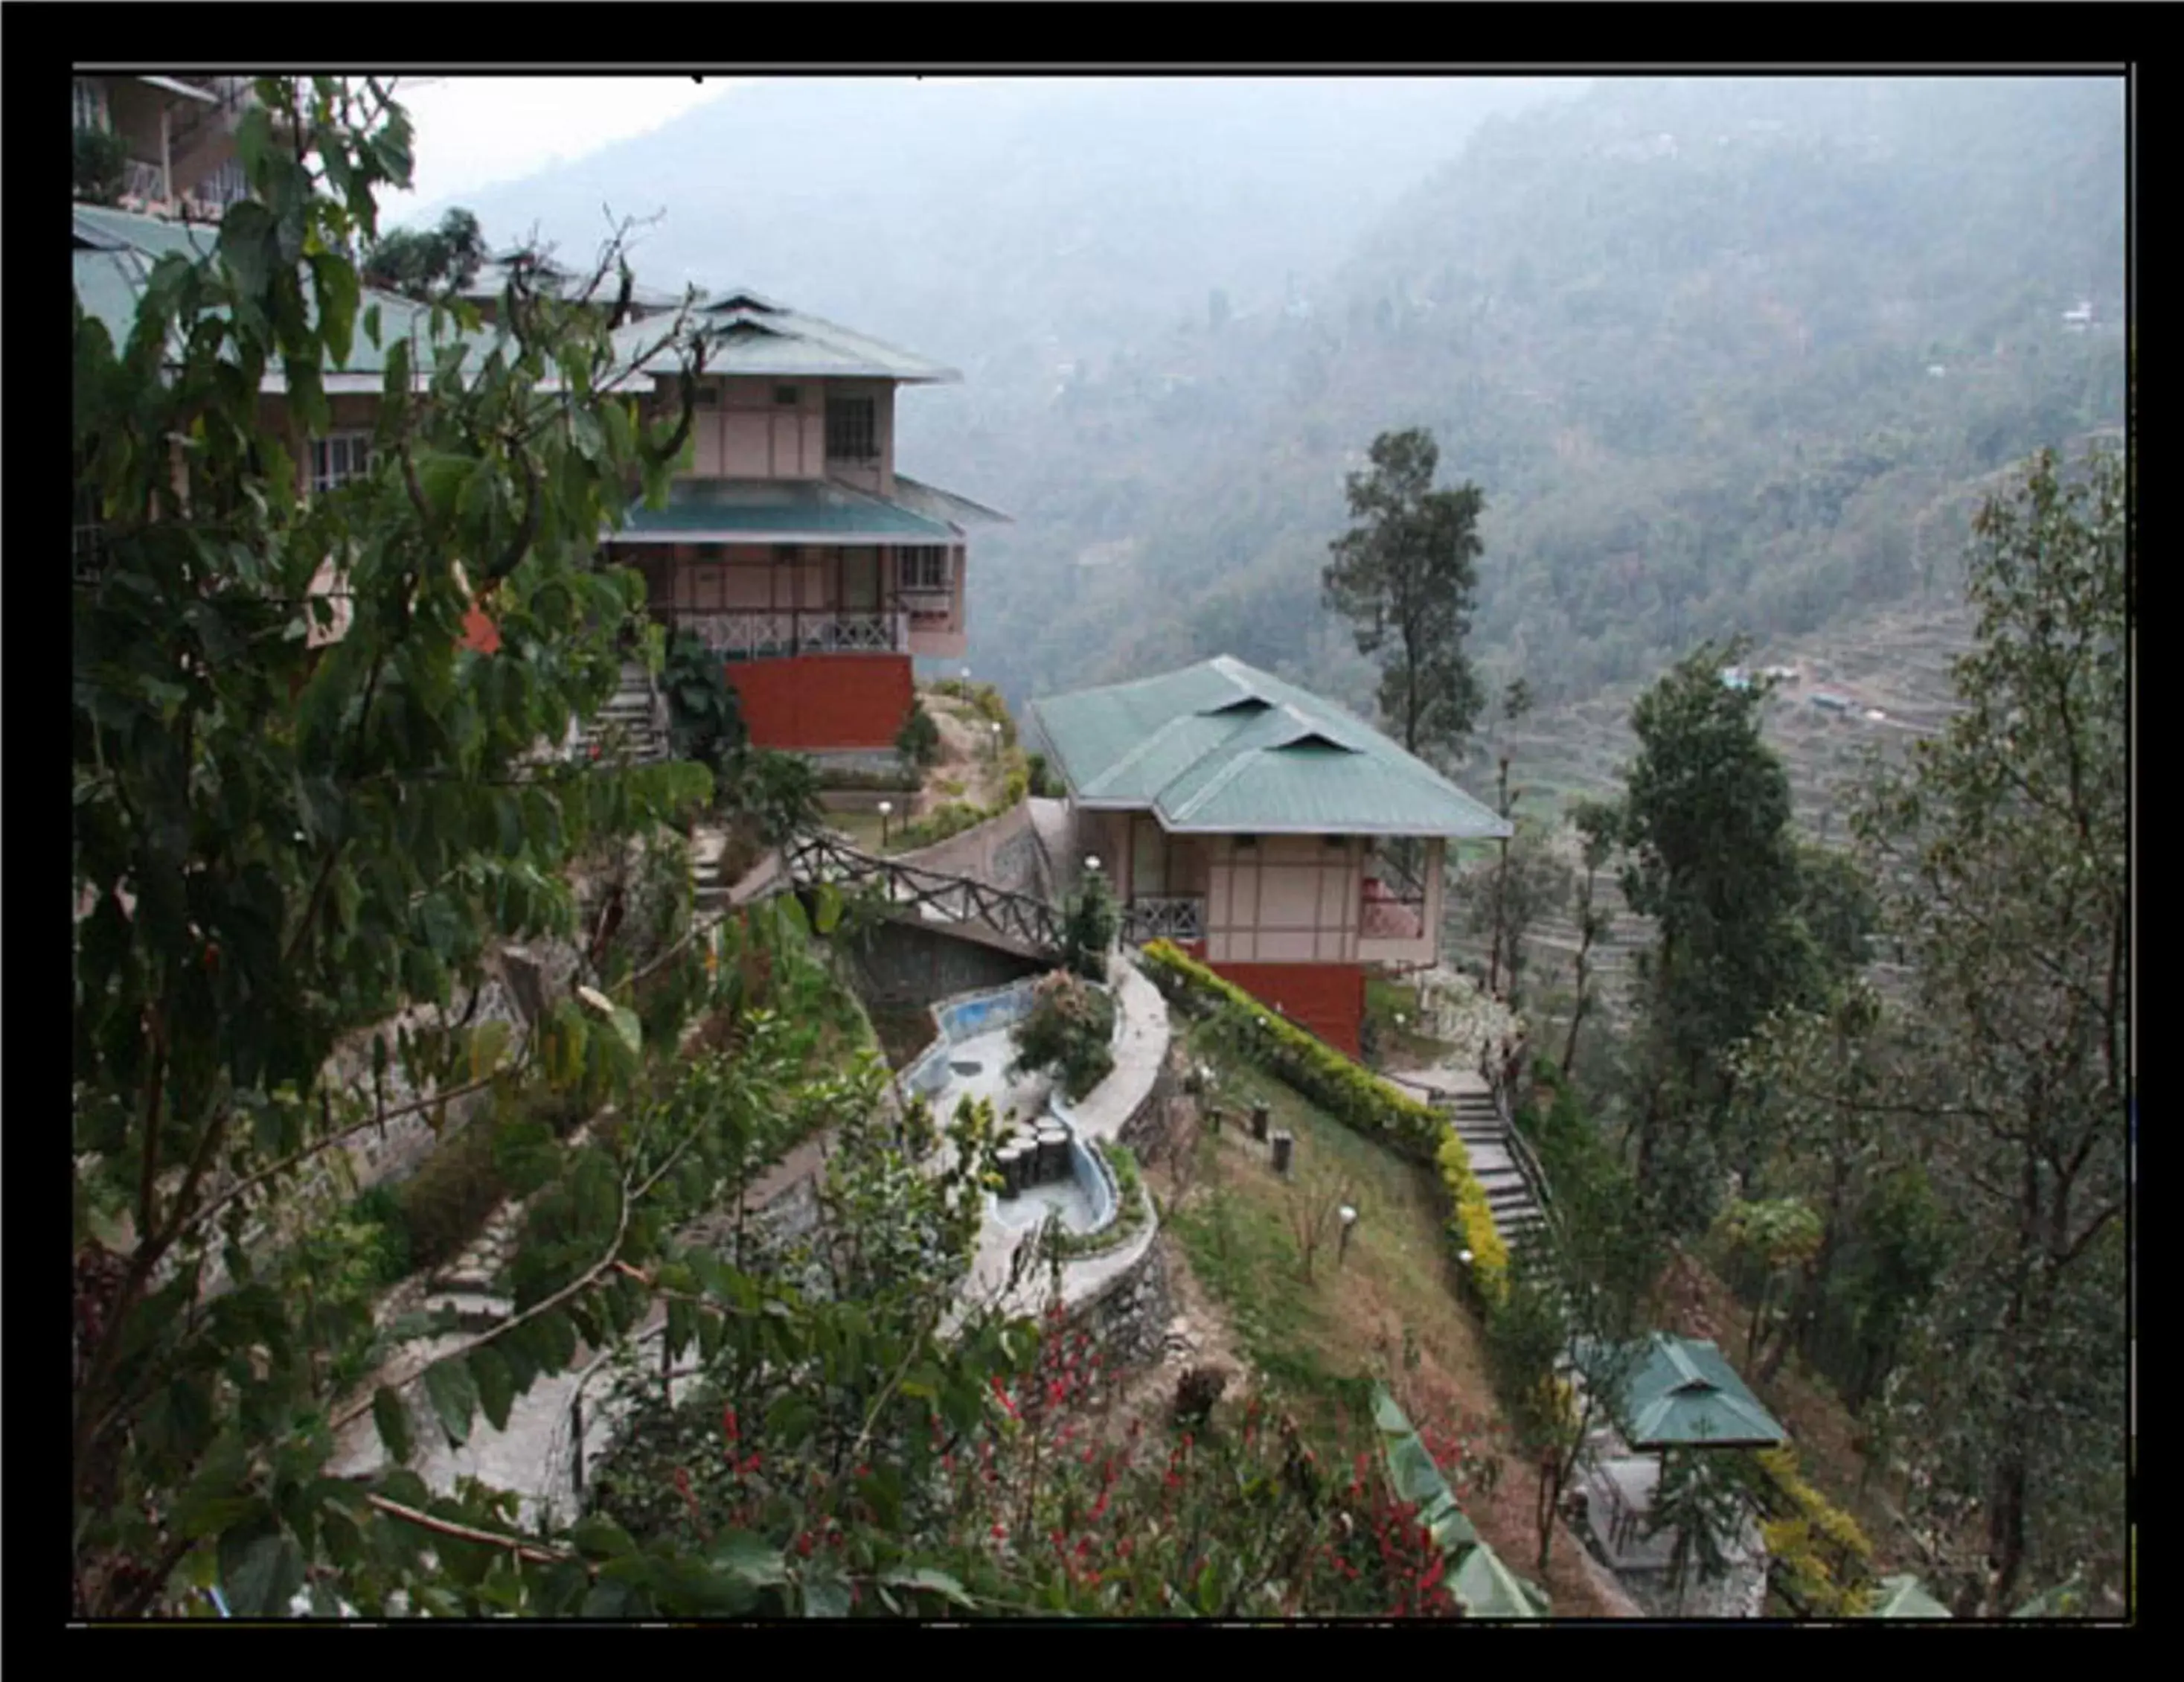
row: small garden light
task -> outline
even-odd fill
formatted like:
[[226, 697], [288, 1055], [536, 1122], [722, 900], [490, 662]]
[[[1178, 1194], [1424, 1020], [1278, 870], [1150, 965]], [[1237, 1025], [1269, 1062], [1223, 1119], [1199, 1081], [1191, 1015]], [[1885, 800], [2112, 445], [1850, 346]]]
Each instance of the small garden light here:
[[1096, 855], [1087, 855], [1084, 862], [1086, 871], [1097, 873], [1100, 866], [1100, 861]]
[[892, 809], [891, 802], [883, 799], [878, 804], [878, 810], [882, 820], [882, 839], [883, 848], [886, 846], [888, 839], [888, 822]]
[[1353, 1229], [1359, 1217], [1359, 1212], [1355, 1207], [1346, 1205], [1340, 1207], [1338, 1216], [1340, 1224], [1338, 1248], [1337, 1266], [1341, 1265]]

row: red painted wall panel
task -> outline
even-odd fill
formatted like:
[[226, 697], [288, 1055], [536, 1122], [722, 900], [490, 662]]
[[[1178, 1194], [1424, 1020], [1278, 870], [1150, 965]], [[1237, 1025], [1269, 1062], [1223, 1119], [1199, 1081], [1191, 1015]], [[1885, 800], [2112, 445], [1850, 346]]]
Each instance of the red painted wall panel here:
[[1210, 966], [1220, 975], [1353, 1058], [1362, 1055], [1362, 1032], [1365, 1000], [1365, 973], [1362, 966], [1349, 964], [1302, 963], [1243, 963]]
[[727, 662], [726, 679], [736, 691], [753, 744], [762, 748], [788, 749], [884, 749], [891, 748], [912, 703], [912, 661], [909, 655], [816, 654], [783, 659]]

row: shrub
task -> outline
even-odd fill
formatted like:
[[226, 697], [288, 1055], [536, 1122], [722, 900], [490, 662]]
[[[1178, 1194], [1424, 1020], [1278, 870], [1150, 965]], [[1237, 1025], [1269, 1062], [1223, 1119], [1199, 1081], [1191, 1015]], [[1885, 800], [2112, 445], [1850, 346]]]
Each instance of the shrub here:
[[1830, 1502], [1802, 1478], [1794, 1449], [1786, 1445], [1755, 1453], [1754, 1463], [1790, 1510], [1763, 1525], [1764, 1539], [1785, 1589], [1814, 1615], [1856, 1615], [1861, 1609], [1875, 1566], [1871, 1544], [1854, 1519]]
[[939, 762], [942, 751], [942, 740], [937, 724], [919, 699], [914, 699], [895, 739], [895, 748], [907, 763], [923, 771]]
[[918, 822], [906, 825], [896, 832], [896, 850], [907, 851], [935, 844], [984, 822], [992, 814], [967, 802], [951, 801], [939, 806]]
[[748, 737], [734, 690], [726, 680], [722, 658], [687, 630], [676, 635], [668, 645], [660, 684], [667, 707], [671, 747], [676, 757], [702, 763], [719, 772], [730, 755], [744, 747]]
[[1050, 768], [1044, 755], [1036, 752], [1028, 755], [1027, 769], [1029, 793], [1042, 798], [1058, 799], [1066, 797], [1067, 790], [1060, 777]]
[[1067, 1099], [1079, 1100], [1112, 1069], [1111, 1042], [1115, 1017], [1112, 998], [1065, 971], [1056, 971], [1043, 977], [1034, 987], [1032, 1007], [1013, 1030], [1017, 1071], [1022, 1072], [1054, 1069]]
[[1455, 1247], [1472, 1252], [1468, 1277], [1490, 1309], [1506, 1298], [1508, 1259], [1462, 1142], [1440, 1112], [1391, 1085], [1285, 1019], [1165, 940], [1155, 940], [1142, 950], [1148, 973], [1166, 996], [1189, 1007], [1228, 1009], [1240, 1019], [1263, 1022], [1263, 1032], [1234, 1035], [1243, 1053], [1265, 1066], [1337, 1120], [1414, 1162], [1435, 1167], [1453, 1207], [1447, 1231]]
[[349, 1218], [370, 1232], [368, 1250], [373, 1284], [383, 1287], [398, 1282], [411, 1272], [411, 1239], [401, 1200], [392, 1188], [382, 1183], [367, 1189], [352, 1203]]
[[494, 1161], [494, 1128], [489, 1117], [480, 1120], [443, 1142], [398, 1189], [403, 1223], [409, 1235], [410, 1264], [416, 1268], [436, 1268], [453, 1261], [475, 1237], [508, 1194]]
[[1091, 872], [1068, 906], [1062, 932], [1064, 964], [1069, 971], [1091, 980], [1104, 977], [1108, 953], [1115, 942], [1121, 918], [1110, 886], [1102, 872]]
[[77, 127], [74, 138], [74, 188], [76, 196], [95, 203], [111, 206], [120, 200], [124, 188], [128, 156], [125, 143], [116, 132], [102, 126]]

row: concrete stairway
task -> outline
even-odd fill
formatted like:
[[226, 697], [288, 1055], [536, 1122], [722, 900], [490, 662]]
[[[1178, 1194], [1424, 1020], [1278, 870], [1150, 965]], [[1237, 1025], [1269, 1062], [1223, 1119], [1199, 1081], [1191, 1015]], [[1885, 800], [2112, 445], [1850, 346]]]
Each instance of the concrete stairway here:
[[666, 737], [654, 722], [650, 693], [642, 666], [627, 662], [621, 667], [620, 684], [588, 727], [579, 728], [573, 748], [578, 758], [621, 753], [632, 763], [652, 763], [665, 760], [669, 755]]
[[1453, 1128], [1465, 1146], [1474, 1172], [1483, 1189], [1497, 1231], [1513, 1254], [1547, 1241], [1545, 1218], [1530, 1185], [1517, 1162], [1491, 1096], [1483, 1092], [1458, 1092], [1445, 1101]]

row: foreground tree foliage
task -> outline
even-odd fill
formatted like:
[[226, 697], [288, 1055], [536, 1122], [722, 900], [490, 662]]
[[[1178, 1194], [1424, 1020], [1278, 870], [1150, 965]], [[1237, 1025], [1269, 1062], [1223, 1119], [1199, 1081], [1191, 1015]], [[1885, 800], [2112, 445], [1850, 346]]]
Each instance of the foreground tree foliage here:
[[[210, 261], [163, 260], [125, 346], [77, 310], [74, 429], [80, 481], [103, 516], [106, 564], [73, 611], [75, 1301], [72, 1572], [78, 1613], [122, 1617], [181, 1606], [191, 1588], [218, 1585], [237, 1615], [283, 1615], [299, 1590], [320, 1611], [612, 1610], [599, 1584], [660, 1573], [649, 1604], [717, 1610], [756, 1568], [645, 1554], [616, 1568], [582, 1536], [516, 1536], [509, 1499], [474, 1485], [451, 1499], [402, 1468], [421, 1427], [458, 1444], [588, 1346], [610, 1347], [662, 1293], [681, 1293], [671, 1339], [705, 1338], [757, 1306], [753, 1287], [673, 1236], [733, 1193], [783, 1139], [876, 1101], [871, 1081], [809, 1082], [808, 1034], [758, 1011], [788, 960], [761, 927], [728, 954], [682, 936], [591, 1003], [552, 998], [532, 1035], [467, 1018], [489, 951], [501, 940], [578, 933], [569, 865], [685, 813], [710, 790], [701, 766], [570, 766], [540, 751], [610, 693], [639, 587], [594, 565], [597, 539], [639, 483], [660, 494], [689, 412], [657, 422], [606, 389], [620, 373], [604, 321], [567, 302], [512, 292], [489, 340], [460, 306], [391, 343], [371, 473], [307, 503], [257, 393], [276, 368], [304, 426], [326, 426], [323, 373], [385, 325], [342, 253], [372, 233], [374, 192], [408, 180], [409, 125], [382, 88], [323, 80], [260, 88], [302, 143], [276, 143], [264, 109], [246, 116], [238, 142], [256, 197], [228, 213]], [[448, 1323], [374, 1321], [372, 1219], [333, 1218], [347, 1185], [343, 1145], [385, 1122], [475, 1094], [511, 1193], [531, 1195], [505, 1318], [456, 1344], [402, 1348]], [[644, 1062], [645, 1023], [668, 1044], [700, 1001], [728, 1022], [727, 1052], [655, 1069]], [[337, 1438], [369, 1415], [397, 1468], [365, 1480], [327, 1475]], [[339, 638], [315, 649], [307, 633], [334, 615], [310, 582], [332, 555], [353, 610]], [[488, 604], [502, 642], [489, 657], [462, 646], [464, 613]], [[369, 1047], [369, 1081], [337, 1075], [337, 1050]], [[397, 1384], [420, 1377], [430, 1424], [420, 1427]], [[416, 1101], [384, 1100], [397, 1065]], [[614, 1124], [566, 1130], [611, 1101]]]
[[436, 227], [425, 231], [395, 230], [373, 245], [363, 264], [363, 279], [367, 283], [424, 301], [458, 291], [473, 280], [488, 253], [476, 214], [459, 206], [447, 210]]
[[1429, 432], [1414, 430], [1380, 434], [1370, 446], [1370, 471], [1347, 476], [1348, 510], [1358, 524], [1330, 546], [1334, 558], [1323, 571], [1323, 602], [1352, 622], [1358, 652], [1381, 659], [1380, 712], [1407, 750], [1447, 764], [1460, 753], [1484, 701], [1480, 687], [1464, 650], [1475, 589], [1482, 492], [1474, 483], [1436, 490], [1433, 484], [1440, 454]]

